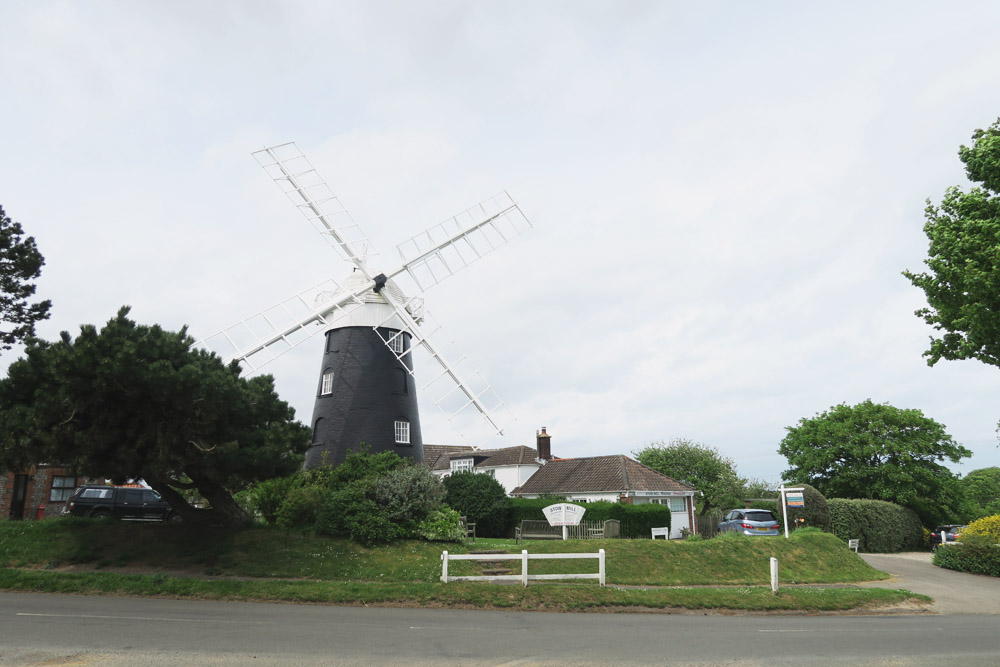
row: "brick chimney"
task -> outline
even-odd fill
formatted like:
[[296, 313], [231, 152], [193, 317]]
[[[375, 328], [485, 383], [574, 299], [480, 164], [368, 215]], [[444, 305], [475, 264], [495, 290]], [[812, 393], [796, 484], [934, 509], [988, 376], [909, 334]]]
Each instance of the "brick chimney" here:
[[536, 433], [536, 437], [538, 458], [544, 461], [551, 460], [550, 436], [546, 433], [546, 427], [542, 427], [540, 431]]

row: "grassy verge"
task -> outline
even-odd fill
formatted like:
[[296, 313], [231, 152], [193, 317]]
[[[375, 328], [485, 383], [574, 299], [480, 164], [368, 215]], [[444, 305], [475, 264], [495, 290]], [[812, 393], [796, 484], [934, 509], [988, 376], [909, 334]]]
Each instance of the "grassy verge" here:
[[905, 591], [861, 588], [785, 588], [776, 596], [769, 587], [629, 589], [603, 588], [593, 584], [535, 584], [527, 587], [463, 583], [452, 584], [262, 580], [209, 580], [160, 574], [148, 575], [120, 574], [107, 572], [57, 573], [35, 570], [0, 569], [0, 589], [42, 592], [180, 598], [361, 605], [407, 605], [429, 607], [455, 607], [555, 611], [621, 611], [682, 609], [827, 612], [857, 609], [870, 609], [928, 599]]
[[[199, 530], [183, 525], [104, 523], [82, 520], [50, 520], [37, 522], [0, 522], [0, 576], [0, 589], [60, 592], [349, 604], [391, 604], [561, 610], [667, 608], [704, 609], [831, 611], [882, 606], [920, 598], [906, 592], [849, 588], [783, 588], [777, 597], [769, 589], [769, 558], [778, 557], [782, 583], [844, 583], [885, 578], [831, 535], [809, 531], [788, 539], [729, 537], [690, 542], [638, 540], [540, 541], [519, 547], [510, 540], [481, 540], [475, 546], [408, 541], [370, 550], [349, 541], [269, 528], [239, 531]], [[460, 554], [472, 550], [499, 549], [518, 554], [522, 548], [539, 553], [607, 551], [607, 589], [592, 583], [534, 583], [527, 588], [477, 583], [439, 583], [442, 550]], [[594, 560], [532, 560], [531, 574], [597, 572]], [[520, 564], [455, 562], [448, 567], [451, 575], [478, 574], [483, 567], [509, 567], [517, 574]], [[615, 586], [676, 587], [647, 589], [619, 588]], [[726, 586], [722, 588], [694, 588], [701, 585]]]

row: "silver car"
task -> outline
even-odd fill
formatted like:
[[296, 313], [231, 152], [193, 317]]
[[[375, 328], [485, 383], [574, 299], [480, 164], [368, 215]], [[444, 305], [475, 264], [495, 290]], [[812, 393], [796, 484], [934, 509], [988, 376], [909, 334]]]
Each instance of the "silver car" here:
[[733, 532], [746, 535], [767, 536], [776, 536], [780, 534], [780, 526], [771, 511], [756, 509], [737, 509], [728, 511], [719, 525], [719, 533]]

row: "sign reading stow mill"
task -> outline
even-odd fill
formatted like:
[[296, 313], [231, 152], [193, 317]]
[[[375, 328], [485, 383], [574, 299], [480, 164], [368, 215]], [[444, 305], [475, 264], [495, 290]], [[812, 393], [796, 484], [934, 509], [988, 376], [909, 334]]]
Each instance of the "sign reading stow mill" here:
[[559, 503], [547, 507], [543, 509], [546, 518], [551, 526], [574, 526], [579, 524], [583, 517], [586, 509], [578, 505], [566, 503]]

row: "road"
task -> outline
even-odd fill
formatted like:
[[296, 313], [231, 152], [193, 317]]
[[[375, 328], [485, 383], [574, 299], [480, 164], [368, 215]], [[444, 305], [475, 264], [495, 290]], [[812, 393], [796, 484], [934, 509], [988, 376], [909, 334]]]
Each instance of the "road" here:
[[971, 665], [1000, 664], [1000, 642], [996, 635], [996, 615], [812, 616], [753, 616], [642, 614], [568, 614], [455, 610], [370, 608], [0, 593], [0, 665], [322, 665], [649, 665], [660, 664], [715, 665], [929, 665], [944, 662]]

